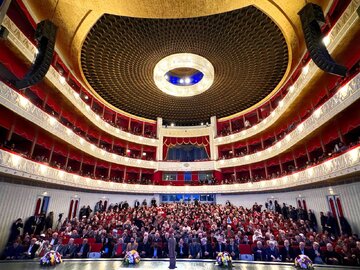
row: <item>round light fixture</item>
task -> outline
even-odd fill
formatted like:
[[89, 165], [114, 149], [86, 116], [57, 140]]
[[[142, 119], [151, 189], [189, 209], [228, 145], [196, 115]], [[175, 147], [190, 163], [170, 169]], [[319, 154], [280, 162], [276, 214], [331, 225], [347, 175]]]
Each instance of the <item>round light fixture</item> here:
[[[214, 67], [208, 60], [201, 56], [189, 53], [179, 53], [170, 55], [164, 58], [157, 63], [154, 69], [154, 79], [155, 83], [160, 90], [167, 94], [179, 97], [188, 97], [197, 95], [209, 89], [214, 80]], [[193, 74], [186, 74], [182, 78], [181, 75], [175, 76], [171, 72], [178, 69], [187, 69], [197, 71]]]

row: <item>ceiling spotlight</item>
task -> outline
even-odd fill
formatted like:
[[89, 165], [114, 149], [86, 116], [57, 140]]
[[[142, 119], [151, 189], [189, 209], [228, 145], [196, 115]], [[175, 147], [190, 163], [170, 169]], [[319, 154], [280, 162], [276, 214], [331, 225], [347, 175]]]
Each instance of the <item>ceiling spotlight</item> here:
[[191, 80], [188, 76], [186, 79], [185, 77], [185, 83], [188, 84], [192, 81]]
[[179, 84], [183, 84], [184, 83], [184, 79], [181, 78], [179, 82], [181, 83]]
[[145, 156], [148, 154], [145, 152], [144, 151], [142, 155]]
[[169, 80], [169, 77], [166, 73], [165, 78], [167, 80]]
[[84, 99], [87, 100], [90, 98], [86, 95], [84, 95]]
[[176, 125], [173, 123], [172, 122], [170, 126], [173, 127]]

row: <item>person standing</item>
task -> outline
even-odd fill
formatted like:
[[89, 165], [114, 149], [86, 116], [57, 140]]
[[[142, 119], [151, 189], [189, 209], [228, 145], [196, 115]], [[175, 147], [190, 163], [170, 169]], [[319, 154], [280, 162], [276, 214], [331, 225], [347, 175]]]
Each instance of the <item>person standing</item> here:
[[176, 241], [174, 237], [174, 233], [173, 229], [171, 229], [169, 230], [168, 247], [168, 253], [170, 261], [169, 269], [173, 269], [177, 268], [176, 265], [176, 254], [175, 250], [176, 246]]

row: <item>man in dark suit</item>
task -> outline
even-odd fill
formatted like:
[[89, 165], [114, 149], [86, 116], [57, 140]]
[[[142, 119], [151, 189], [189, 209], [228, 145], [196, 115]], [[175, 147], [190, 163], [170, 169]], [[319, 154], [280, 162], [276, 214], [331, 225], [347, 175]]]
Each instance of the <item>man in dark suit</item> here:
[[25, 221], [24, 228], [24, 235], [27, 234], [32, 235], [34, 233], [36, 226], [36, 218], [35, 216], [31, 216]]
[[64, 258], [72, 258], [74, 257], [76, 252], [78, 248], [79, 247], [75, 244], [74, 243], [74, 238], [70, 238], [68, 244], [66, 245], [65, 246], [61, 254]]
[[16, 241], [13, 243], [5, 249], [4, 254], [5, 259], [10, 260], [16, 259], [20, 259], [22, 255], [23, 251], [23, 248], [18, 241]]
[[30, 242], [29, 246], [24, 249], [24, 258], [31, 259], [33, 259], [35, 256], [36, 252], [39, 248], [39, 244], [37, 244], [37, 240], [36, 238], [32, 238]]
[[266, 259], [265, 253], [265, 249], [264, 249], [261, 241], [257, 241], [256, 245], [257, 246], [253, 248], [254, 261], [265, 261]]
[[174, 237], [174, 233], [173, 229], [171, 229], [169, 230], [168, 247], [168, 253], [170, 261], [169, 268], [169, 269], [173, 269], [177, 268], [176, 265], [176, 250], [175, 252], [176, 246], [176, 241]]
[[220, 252], [224, 252], [225, 250], [225, 244], [223, 243], [223, 239], [221, 238], [219, 238], [215, 245], [215, 254], [216, 252], [215, 256], [216, 255]]
[[151, 245], [149, 237], [147, 232], [145, 232], [142, 241], [139, 242], [138, 251], [141, 257], [146, 258], [151, 257]]
[[189, 258], [193, 258], [198, 259], [201, 257], [201, 247], [200, 243], [199, 243], [197, 238], [193, 238], [190, 245], [189, 246]]
[[276, 248], [275, 243], [274, 241], [270, 241], [269, 243], [269, 247], [267, 248], [265, 252], [266, 256], [266, 261], [271, 261], [275, 262], [276, 261], [280, 261], [280, 253], [277, 247]]
[[210, 239], [208, 239], [205, 237], [201, 239], [201, 246], [202, 258], [205, 259], [209, 259], [213, 258], [213, 249], [211, 243], [210, 244]]
[[300, 242], [299, 244], [299, 248], [295, 251], [295, 254], [296, 256], [301, 255], [308, 255], [307, 250], [305, 248], [305, 244], [304, 242]]
[[58, 243], [58, 239], [59, 241], [58, 237], [58, 233], [56, 232], [55, 231], [52, 235], [52, 237], [49, 241], [49, 244], [53, 247], [57, 245]]
[[280, 249], [280, 255], [283, 263], [284, 262], [289, 262], [293, 263], [295, 258], [295, 253], [294, 249], [290, 246], [290, 244], [289, 240], [285, 240], [284, 242], [284, 246]]
[[85, 238], [84, 237], [83, 242], [78, 248], [76, 252], [76, 257], [81, 258], [87, 258], [90, 248], [89, 243], [88, 245], [88, 240], [89, 239]]
[[325, 263], [329, 265], [338, 265], [342, 263], [342, 259], [341, 255], [334, 251], [334, 249], [331, 243], [328, 243], [326, 246], [326, 250], [323, 255]]
[[322, 250], [321, 252], [319, 243], [315, 242], [314, 242], [311, 249], [308, 250], [308, 256], [312, 261], [315, 264], [324, 264], [324, 262], [322, 256]]
[[10, 243], [16, 240], [20, 234], [20, 231], [23, 226], [22, 219], [20, 218], [18, 218], [12, 225], [11, 227], [10, 234], [8, 241], [8, 243]]
[[225, 249], [231, 256], [233, 260], [238, 260], [239, 258], [239, 248], [236, 244], [235, 246], [234, 240], [235, 239], [231, 238], [228, 245], [225, 248]]
[[180, 258], [188, 258], [189, 254], [189, 248], [187, 244], [183, 242], [185, 241], [181, 238], [178, 243], [176, 247], [177, 256]]

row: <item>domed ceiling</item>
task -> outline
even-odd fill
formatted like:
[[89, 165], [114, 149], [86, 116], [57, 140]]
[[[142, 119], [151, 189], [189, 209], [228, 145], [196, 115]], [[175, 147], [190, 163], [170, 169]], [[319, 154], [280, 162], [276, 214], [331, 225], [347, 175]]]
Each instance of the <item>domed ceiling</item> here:
[[[81, 49], [81, 68], [86, 79], [91, 86], [105, 101], [122, 110], [135, 115], [151, 119], [161, 117], [166, 121], [182, 125], [198, 124], [209, 121], [210, 116], [224, 117], [246, 109], [262, 100], [272, 92], [283, 78], [288, 65], [288, 50], [284, 36], [276, 24], [265, 14], [253, 6], [243, 8], [224, 13], [200, 17], [177, 19], [159, 19], [137, 18], [105, 14], [97, 21], [88, 34]], [[214, 81], [208, 90], [200, 94], [189, 97], [176, 97], [162, 92], [154, 82], [154, 68], [159, 61], [171, 54], [189, 53], [201, 56], [208, 60], [214, 67]], [[180, 74], [178, 69], [175, 73]]]

